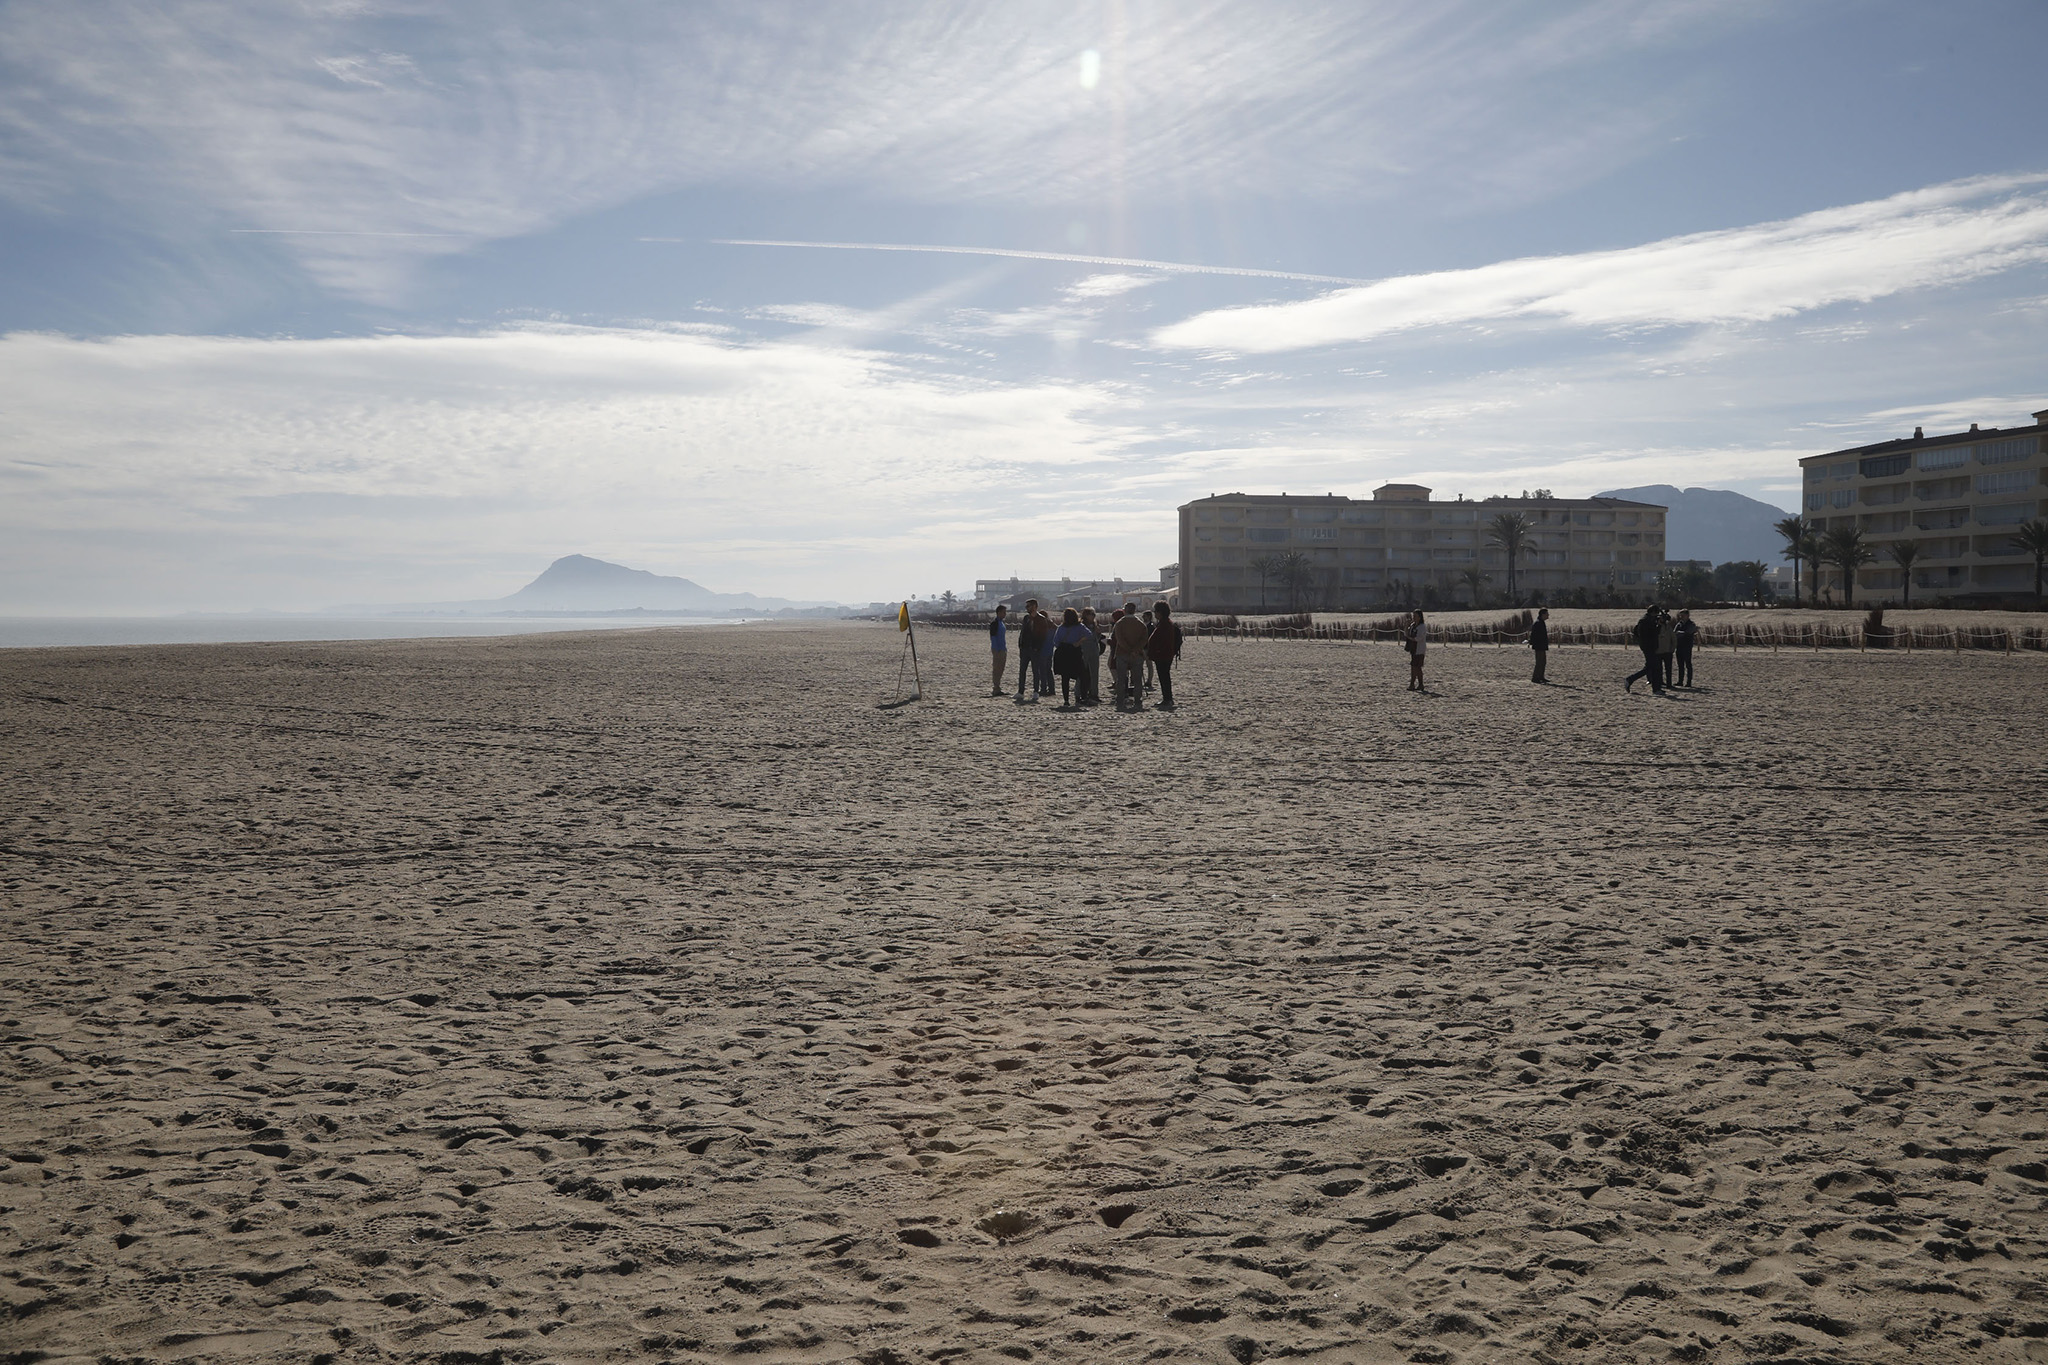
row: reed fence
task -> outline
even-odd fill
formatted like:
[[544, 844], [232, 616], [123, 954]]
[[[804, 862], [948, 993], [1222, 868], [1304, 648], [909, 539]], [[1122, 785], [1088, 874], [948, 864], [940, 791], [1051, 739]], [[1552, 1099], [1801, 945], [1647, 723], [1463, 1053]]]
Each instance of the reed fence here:
[[[1835, 626], [1812, 623], [1778, 626], [1751, 623], [1738, 625], [1701, 625], [1696, 647], [1771, 650], [1866, 650], [1937, 651], [2048, 652], [2048, 627], [1870, 627], [1857, 623]], [[1185, 639], [1230, 642], [1323, 641], [1343, 643], [1399, 643], [1404, 628], [1396, 622], [1285, 624], [1199, 621], [1181, 626]], [[1528, 630], [1521, 626], [1430, 623], [1430, 645], [1505, 646], [1527, 644]], [[1551, 648], [1636, 647], [1631, 626], [1550, 626]], [[960, 619], [965, 613], [919, 621], [920, 625], [938, 628], [986, 630], [988, 618]]]

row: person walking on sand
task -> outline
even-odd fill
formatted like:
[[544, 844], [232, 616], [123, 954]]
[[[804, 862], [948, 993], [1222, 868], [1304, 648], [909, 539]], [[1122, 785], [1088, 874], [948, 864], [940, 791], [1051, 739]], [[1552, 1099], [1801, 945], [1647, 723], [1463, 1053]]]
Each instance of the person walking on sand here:
[[992, 697], [1005, 696], [1005, 682], [1008, 653], [1007, 648], [1007, 604], [999, 604], [988, 628], [992, 661]]
[[1528, 642], [1533, 654], [1534, 662], [1532, 682], [1542, 684], [1546, 682], [1547, 655], [1549, 647], [1547, 620], [1549, 614], [1547, 608], [1541, 608], [1530, 628]]
[[1033, 682], [1042, 619], [1036, 599], [1028, 599], [1024, 606], [1024, 615], [1017, 628], [1019, 663], [1019, 671], [1016, 690], [1016, 700], [1024, 702], [1029, 688], [1034, 701], [1036, 692]]
[[1171, 680], [1172, 665], [1179, 657], [1182, 645], [1182, 631], [1171, 619], [1171, 608], [1162, 601], [1155, 604], [1151, 614], [1154, 621], [1148, 636], [1146, 655], [1152, 666], [1161, 698], [1157, 709], [1176, 710]]
[[1058, 628], [1049, 615], [1041, 610], [1039, 614], [1041, 626], [1039, 641], [1039, 652], [1034, 662], [1034, 669], [1038, 695], [1049, 696], [1054, 693], [1053, 676], [1053, 658], [1056, 647], [1054, 637]]
[[1404, 635], [1404, 647], [1410, 655], [1410, 677], [1407, 690], [1416, 691], [1427, 691], [1424, 682], [1424, 667], [1428, 635], [1428, 629], [1423, 611], [1418, 609], [1413, 611]]
[[1148, 633], [1134, 603], [1127, 602], [1113, 628], [1111, 639], [1111, 668], [1113, 689], [1119, 709], [1142, 708], [1144, 669]]
[[1658, 614], [1658, 662], [1662, 675], [1664, 687], [1668, 690], [1673, 687], [1674, 669], [1674, 657], [1676, 646], [1675, 625], [1669, 612], [1660, 608]]
[[1092, 607], [1082, 609], [1080, 614], [1081, 622], [1087, 629], [1087, 638], [1082, 644], [1084, 662], [1082, 703], [1089, 706], [1100, 705], [1100, 666], [1104, 642], [1095, 611]]
[[1693, 653], [1700, 629], [1690, 616], [1689, 610], [1680, 610], [1674, 628], [1676, 655], [1676, 685], [1688, 688], [1693, 688]]
[[1082, 624], [1077, 609], [1070, 607], [1064, 610], [1062, 623], [1053, 635], [1053, 668], [1060, 681], [1063, 708], [1072, 709], [1077, 683], [1084, 697], [1086, 688], [1082, 644], [1093, 632]]
[[1633, 637], [1643, 656], [1644, 667], [1624, 679], [1624, 691], [1632, 691], [1632, 683], [1640, 678], [1648, 678], [1655, 694], [1663, 694], [1657, 651], [1660, 628], [1660, 608], [1651, 604], [1633, 628]]
[[[1143, 691], [1148, 693], [1155, 690], [1155, 670], [1153, 662], [1148, 655], [1143, 670]], [[1146, 609], [1142, 617], [1148, 635], [1154, 627], [1156, 619], [1156, 609]]]

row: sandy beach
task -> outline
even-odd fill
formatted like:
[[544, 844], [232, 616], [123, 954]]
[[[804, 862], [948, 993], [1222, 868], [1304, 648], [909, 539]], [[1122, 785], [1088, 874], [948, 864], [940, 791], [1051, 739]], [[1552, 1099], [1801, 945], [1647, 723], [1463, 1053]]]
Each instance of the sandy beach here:
[[2048, 1347], [2048, 655], [1705, 651], [1695, 692], [1623, 695], [1624, 650], [1557, 651], [1542, 689], [1519, 648], [1436, 648], [1421, 697], [1393, 645], [1193, 641], [1175, 677], [1178, 713], [1073, 712], [988, 698], [985, 640], [965, 631], [920, 637], [931, 701], [884, 711], [900, 639], [889, 626], [852, 624], [424, 641], [7, 651], [0, 655], [0, 899], [8, 948], [0, 982], [0, 1359], [23, 1362], [948, 1361], [2030, 1361]]

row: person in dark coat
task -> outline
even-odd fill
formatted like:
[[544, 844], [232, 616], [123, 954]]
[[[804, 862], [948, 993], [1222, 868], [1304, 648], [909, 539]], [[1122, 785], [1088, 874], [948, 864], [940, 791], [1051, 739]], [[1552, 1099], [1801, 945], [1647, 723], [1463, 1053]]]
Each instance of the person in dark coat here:
[[1162, 600], [1152, 610], [1153, 624], [1147, 636], [1146, 656], [1153, 667], [1161, 697], [1156, 709], [1174, 710], [1175, 706], [1171, 677], [1172, 667], [1180, 655], [1183, 637], [1180, 627], [1172, 620], [1170, 607]]
[[1033, 701], [1037, 694], [1033, 676], [1043, 634], [1049, 624], [1038, 608], [1037, 599], [1026, 601], [1023, 615], [1016, 628], [1018, 650], [1020, 662], [1016, 693], [1016, 700], [1026, 700], [1028, 690]]
[[1545, 676], [1549, 644], [1547, 623], [1548, 609], [1542, 608], [1530, 628], [1528, 642], [1533, 652], [1534, 662], [1532, 682], [1540, 684], [1547, 682]]
[[1633, 628], [1633, 636], [1643, 656], [1644, 667], [1628, 676], [1624, 682], [1625, 691], [1632, 691], [1632, 683], [1640, 678], [1648, 678], [1655, 694], [1663, 695], [1660, 662], [1658, 655], [1663, 613], [1661, 607], [1649, 606]]
[[1659, 609], [1657, 655], [1664, 689], [1671, 689], [1674, 684], [1674, 657], [1676, 649], [1676, 637], [1673, 619], [1668, 611]]
[[1676, 670], [1676, 685], [1691, 688], [1693, 684], [1693, 654], [1700, 628], [1691, 618], [1688, 610], [1680, 610], [1677, 615], [1674, 631]]

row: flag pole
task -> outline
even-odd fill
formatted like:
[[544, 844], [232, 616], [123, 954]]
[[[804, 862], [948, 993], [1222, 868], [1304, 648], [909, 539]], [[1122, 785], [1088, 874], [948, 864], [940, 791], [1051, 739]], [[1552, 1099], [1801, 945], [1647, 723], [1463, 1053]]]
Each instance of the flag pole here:
[[921, 671], [916, 651], [914, 622], [908, 613], [907, 601], [904, 605], [906, 627], [913, 668], [913, 675], [917, 685], [917, 696], [922, 700], [922, 690]]
[[[897, 623], [899, 632], [907, 635], [907, 658], [913, 668], [917, 689], [910, 700], [922, 700], [921, 668], [916, 654], [915, 637], [908, 601], [900, 603]], [[901, 666], [900, 662], [897, 688], [900, 693]], [[902, 701], [890, 705], [902, 705]]]

